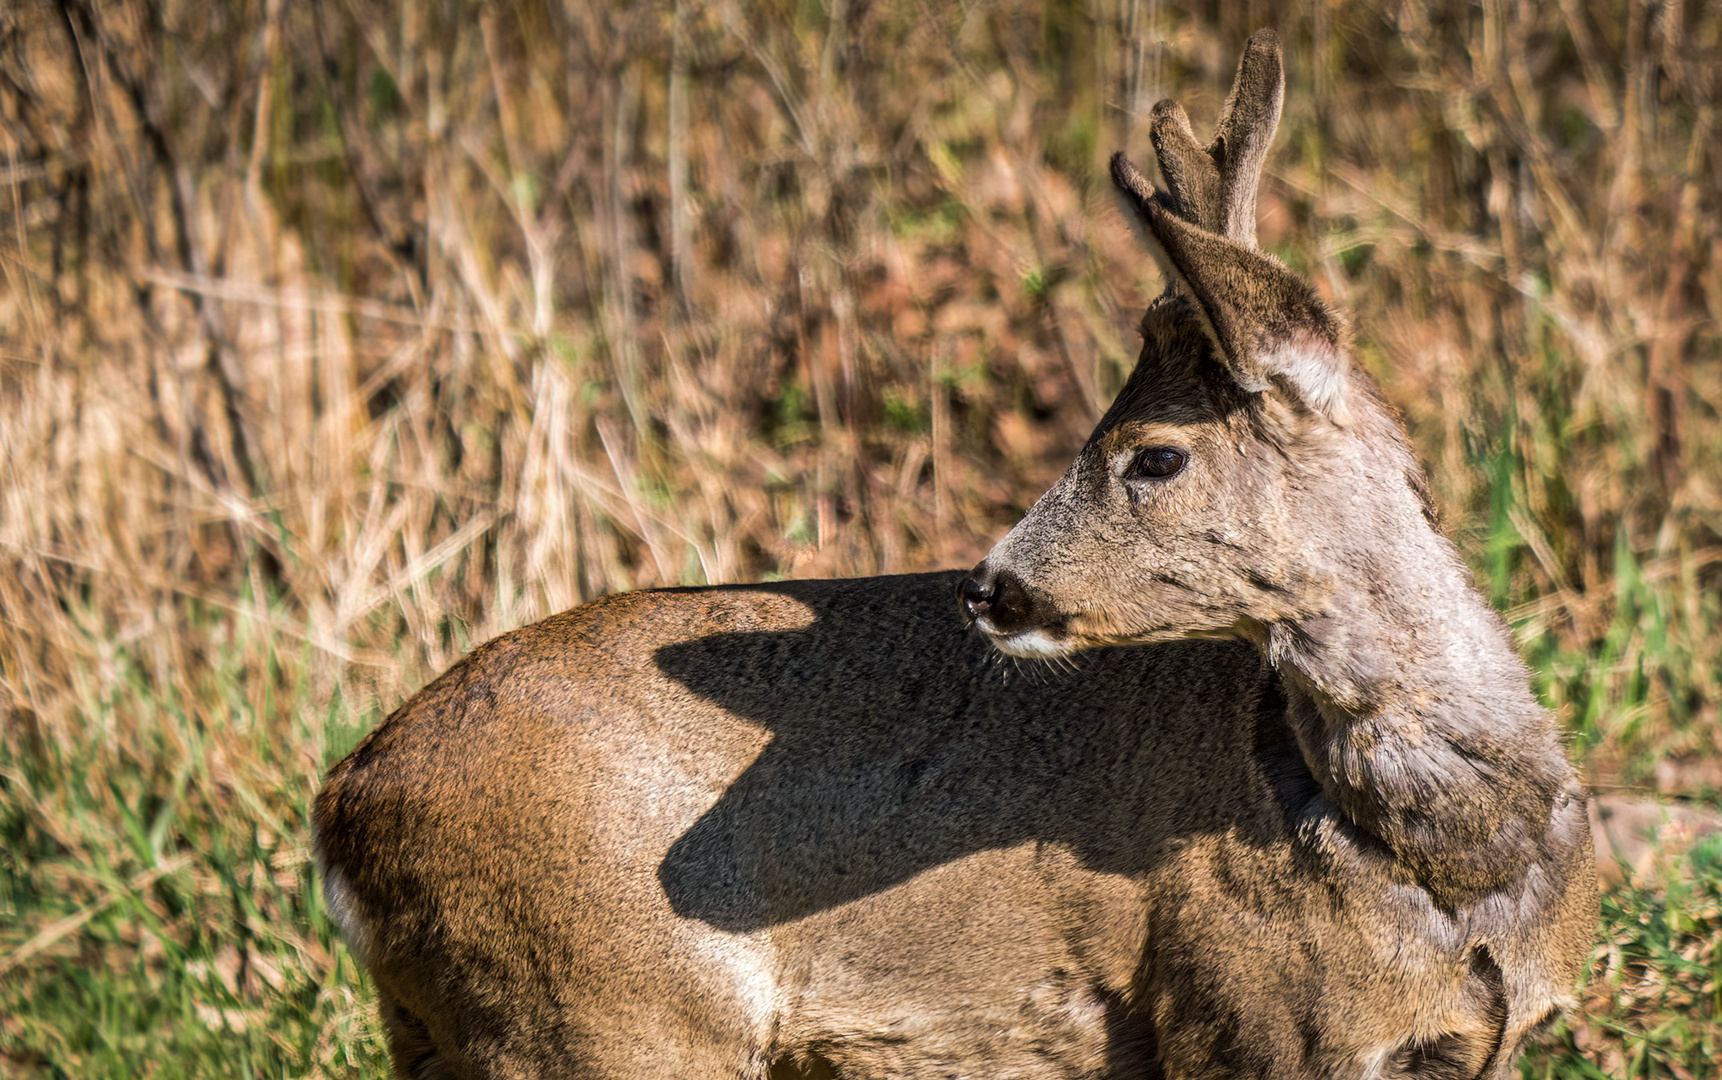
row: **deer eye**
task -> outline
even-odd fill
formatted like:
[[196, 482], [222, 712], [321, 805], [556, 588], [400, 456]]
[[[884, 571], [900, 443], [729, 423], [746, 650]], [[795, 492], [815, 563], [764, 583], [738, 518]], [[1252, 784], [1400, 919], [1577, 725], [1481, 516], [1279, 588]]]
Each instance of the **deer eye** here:
[[1125, 480], [1167, 479], [1179, 473], [1187, 463], [1188, 455], [1183, 450], [1168, 446], [1156, 446], [1143, 449], [1133, 458], [1124, 475]]

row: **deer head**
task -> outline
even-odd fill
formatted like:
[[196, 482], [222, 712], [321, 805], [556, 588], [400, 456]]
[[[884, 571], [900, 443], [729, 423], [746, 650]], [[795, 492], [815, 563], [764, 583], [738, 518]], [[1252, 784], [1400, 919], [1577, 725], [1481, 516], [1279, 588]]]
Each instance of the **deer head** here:
[[1278, 37], [1262, 30], [1249, 41], [1211, 143], [1200, 147], [1180, 106], [1165, 100], [1153, 109], [1151, 137], [1166, 189], [1157, 191], [1121, 153], [1111, 160], [1112, 180], [1169, 283], [1142, 320], [1144, 343], [1137, 367], [1066, 474], [972, 572], [958, 590], [967, 615], [1004, 653], [1053, 657], [1091, 646], [1198, 636], [1240, 637], [1266, 644], [1275, 627], [1307, 626], [1347, 600], [1341, 587], [1389, 551], [1431, 542], [1421, 476], [1397, 419], [1351, 362], [1349, 327], [1307, 281], [1255, 246], [1256, 184], [1280, 114], [1283, 84]]

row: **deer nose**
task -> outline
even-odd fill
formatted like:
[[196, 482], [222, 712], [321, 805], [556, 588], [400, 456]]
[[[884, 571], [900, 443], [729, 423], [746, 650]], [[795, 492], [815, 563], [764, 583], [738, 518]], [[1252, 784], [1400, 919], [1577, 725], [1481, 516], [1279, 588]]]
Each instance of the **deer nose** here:
[[998, 594], [998, 590], [992, 579], [984, 560], [974, 568], [959, 584], [957, 590], [958, 598], [965, 614], [971, 622], [979, 619], [989, 613]]
[[1050, 621], [1052, 617], [1016, 573], [1009, 569], [991, 567], [983, 559], [958, 586], [959, 601], [967, 618], [988, 634], [1007, 635], [1034, 628]]
[[957, 587], [959, 604], [970, 623], [992, 638], [1007, 638], [1036, 630], [1061, 636], [1064, 617], [1045, 594], [1027, 584], [1013, 569], [991, 566], [983, 559]]

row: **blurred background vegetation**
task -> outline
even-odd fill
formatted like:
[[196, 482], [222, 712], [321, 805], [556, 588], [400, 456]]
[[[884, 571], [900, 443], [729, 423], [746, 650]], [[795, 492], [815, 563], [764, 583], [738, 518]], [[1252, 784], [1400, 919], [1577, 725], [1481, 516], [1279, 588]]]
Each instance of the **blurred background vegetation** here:
[[12, 0], [0, 15], [0, 1073], [32, 1077], [377, 1075], [382, 1053], [362, 977], [331, 936], [307, 867], [306, 807], [322, 770], [409, 692], [477, 641], [599, 594], [649, 585], [907, 571], [972, 563], [1062, 469], [1135, 358], [1135, 319], [1161, 285], [1114, 208], [1102, 165], [1114, 148], [1151, 162], [1142, 118], [1158, 97], [1176, 95], [1205, 132], [1249, 32], [1273, 25], [1288, 49], [1287, 108], [1261, 199], [1261, 242], [1354, 312], [1365, 362], [1405, 412], [1451, 529], [1518, 637], [1609, 813], [1651, 839], [1612, 880], [1585, 1009], [1522, 1066], [1528, 1076], [1717, 1076], [1722, 1047], [1722, 841], [1708, 834], [1721, 784], [1722, 584], [1722, 5], [1715, 0], [1353, 0], [1176, 4], [1153, 0], [754, 0], [285, 3], [281, 0]]

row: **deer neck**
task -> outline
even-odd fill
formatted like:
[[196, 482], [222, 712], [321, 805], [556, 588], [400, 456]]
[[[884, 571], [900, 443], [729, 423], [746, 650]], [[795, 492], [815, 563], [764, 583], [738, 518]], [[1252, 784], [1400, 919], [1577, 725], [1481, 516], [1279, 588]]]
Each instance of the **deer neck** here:
[[1525, 670], [1513, 650], [1505, 626], [1478, 595], [1452, 545], [1430, 528], [1412, 534], [1339, 560], [1331, 600], [1310, 616], [1278, 622], [1266, 630], [1265, 651], [1287, 685], [1288, 721], [1327, 800], [1360, 828], [1384, 841], [1402, 865], [1439, 899], [1457, 905], [1509, 884], [1533, 858], [1572, 776], [1553, 725], [1529, 692]]

